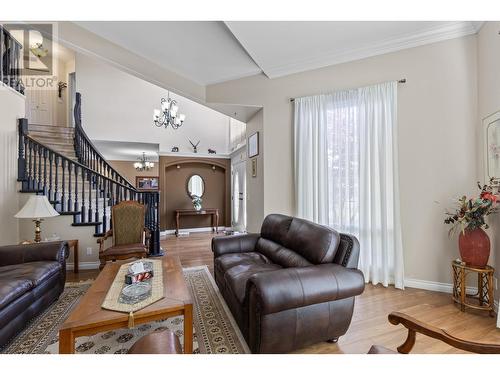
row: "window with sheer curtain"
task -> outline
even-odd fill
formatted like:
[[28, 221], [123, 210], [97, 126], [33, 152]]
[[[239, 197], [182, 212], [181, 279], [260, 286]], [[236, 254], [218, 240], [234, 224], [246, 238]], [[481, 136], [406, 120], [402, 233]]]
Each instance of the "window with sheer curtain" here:
[[360, 259], [359, 268], [363, 271], [366, 281], [386, 285], [393, 284], [400, 289], [404, 287], [402, 248], [399, 207], [399, 195], [397, 170], [396, 81], [379, 85], [296, 99], [294, 125], [296, 200], [298, 216], [332, 227], [338, 231], [355, 235], [360, 241]]

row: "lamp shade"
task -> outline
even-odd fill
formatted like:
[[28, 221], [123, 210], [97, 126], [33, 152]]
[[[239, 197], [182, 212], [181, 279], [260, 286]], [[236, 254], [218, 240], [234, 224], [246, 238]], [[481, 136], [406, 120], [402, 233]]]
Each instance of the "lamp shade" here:
[[23, 207], [15, 216], [17, 218], [27, 218], [36, 219], [50, 217], [58, 216], [59, 214], [52, 206], [45, 195], [32, 195]]

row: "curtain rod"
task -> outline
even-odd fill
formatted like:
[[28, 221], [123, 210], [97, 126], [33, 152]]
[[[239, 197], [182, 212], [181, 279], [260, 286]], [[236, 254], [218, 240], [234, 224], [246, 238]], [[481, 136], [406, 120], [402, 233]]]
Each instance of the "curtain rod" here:
[[[399, 80], [398, 79], [397, 83], [402, 83], [400, 84], [406, 83], [406, 78], [404, 78]], [[290, 98], [290, 102], [294, 102], [295, 100], [295, 98]]]

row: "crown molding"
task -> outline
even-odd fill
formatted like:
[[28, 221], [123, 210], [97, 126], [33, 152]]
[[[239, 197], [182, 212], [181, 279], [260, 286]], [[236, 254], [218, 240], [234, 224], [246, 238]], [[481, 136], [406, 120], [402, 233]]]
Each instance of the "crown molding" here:
[[317, 57], [279, 66], [276, 66], [263, 69], [264, 73], [271, 79], [293, 74], [348, 62], [407, 49], [474, 34], [481, 28], [482, 22], [460, 21], [438, 27], [432, 28], [416, 34], [412, 34], [386, 40], [367, 47], [348, 50], [339, 53], [327, 54]]

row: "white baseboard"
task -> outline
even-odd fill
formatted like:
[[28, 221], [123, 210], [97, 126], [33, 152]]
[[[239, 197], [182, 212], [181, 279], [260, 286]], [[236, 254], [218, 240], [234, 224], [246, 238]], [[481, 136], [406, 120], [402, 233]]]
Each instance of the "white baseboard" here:
[[[404, 283], [405, 287], [420, 289], [441, 292], [451, 294], [453, 290], [453, 285], [449, 283], [444, 283], [431, 281], [408, 278], [405, 278]], [[477, 287], [466, 287], [466, 294], [477, 294]], [[497, 300], [494, 301], [495, 312], [498, 312], [498, 308], [499, 304]]]
[[[423, 280], [409, 278], [405, 278], [404, 283], [405, 287], [415, 288], [420, 289], [441, 292], [447, 293], [451, 294], [453, 290], [453, 285], [449, 283], [445, 283]], [[465, 291], [469, 294], [477, 293], [477, 287], [467, 287]]]
[[[180, 231], [183, 232], [195, 233], [200, 232], [212, 232], [212, 227], [203, 227], [199, 228], [181, 228]], [[160, 233], [160, 236], [170, 235], [175, 234], [175, 230], [165, 230]], [[219, 231], [229, 230], [232, 228], [228, 227], [219, 227]]]
[[[90, 270], [99, 269], [100, 263], [101, 262], [97, 261], [95, 262], [79, 262], [79, 270]], [[67, 270], [74, 270], [74, 263], [67, 263], [66, 266]]]

